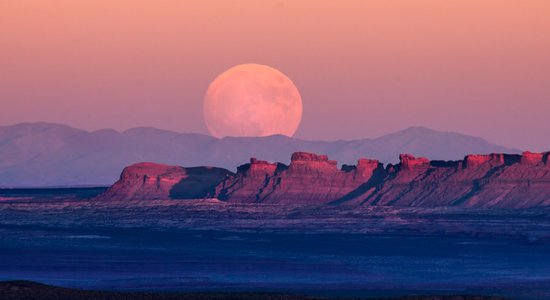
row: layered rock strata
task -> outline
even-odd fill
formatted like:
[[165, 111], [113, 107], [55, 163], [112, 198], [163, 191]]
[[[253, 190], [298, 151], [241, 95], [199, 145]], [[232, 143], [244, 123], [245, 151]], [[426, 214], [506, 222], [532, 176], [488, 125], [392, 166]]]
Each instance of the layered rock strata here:
[[215, 197], [215, 189], [218, 184], [228, 176], [233, 176], [233, 173], [221, 168], [209, 167], [198, 167], [186, 168], [145, 162], [147, 163], [140, 163], [129, 166], [124, 169], [119, 180], [104, 193], [100, 198], [110, 200], [132, 200], [177, 199], [193, 199], [200, 198]]
[[198, 198], [205, 197], [215, 197], [223, 201], [241, 203], [300, 204], [368, 205], [425, 207], [452, 206], [490, 208], [522, 208], [550, 206], [550, 171], [549, 152], [543, 153], [524, 152], [521, 156], [500, 153], [484, 155], [468, 155], [461, 161], [432, 161], [407, 154], [400, 155], [398, 164], [384, 167], [379, 161], [365, 158], [359, 159], [357, 165], [344, 165], [339, 169], [337, 163], [324, 155], [302, 152], [297, 152], [292, 155], [290, 164], [273, 163], [252, 158], [250, 162], [239, 167], [236, 174], [217, 168], [187, 168], [149, 164], [138, 164], [125, 169], [120, 180], [107, 191], [103, 198], [112, 199]]
[[249, 164], [241, 166], [235, 176], [224, 181], [217, 187], [217, 193], [220, 198], [232, 202], [248, 202], [306, 204], [311, 203], [327, 203], [340, 198], [352, 192], [371, 179], [383, 173], [382, 164], [375, 160], [360, 159], [357, 166], [344, 166], [339, 170], [336, 161], [329, 160], [327, 156], [301, 152], [297, 152], [292, 155], [289, 167], [279, 163], [270, 163], [253, 159]]

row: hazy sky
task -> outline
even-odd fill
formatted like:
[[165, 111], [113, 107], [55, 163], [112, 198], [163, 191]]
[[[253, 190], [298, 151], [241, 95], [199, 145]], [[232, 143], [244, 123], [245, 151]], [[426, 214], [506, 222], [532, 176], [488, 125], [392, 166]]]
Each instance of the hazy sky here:
[[550, 1], [417, 0], [345, 1], [204, 1], [73, 0], [59, 1], [0, 0], [0, 125], [28, 121], [44, 121], [62, 123], [85, 129], [114, 128], [120, 130], [140, 126], [151, 126], [183, 132], [207, 133], [202, 114], [202, 100], [209, 83], [221, 72], [236, 64], [252, 62], [273, 66], [290, 77], [302, 94], [304, 115], [296, 137], [327, 140], [373, 137], [415, 125], [476, 135], [503, 145], [534, 150], [550, 150]]

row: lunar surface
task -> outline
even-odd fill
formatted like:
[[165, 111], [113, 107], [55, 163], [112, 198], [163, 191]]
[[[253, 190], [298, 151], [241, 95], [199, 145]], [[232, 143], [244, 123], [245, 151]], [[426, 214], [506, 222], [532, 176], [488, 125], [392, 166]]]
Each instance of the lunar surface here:
[[207, 127], [212, 135], [219, 138], [230, 136], [237, 136], [254, 137], [281, 134], [292, 137], [300, 123], [302, 112], [302, 101], [298, 90], [292, 81], [280, 71], [268, 66], [256, 64], [241, 64], [233, 67], [219, 75], [210, 85], [204, 99], [204, 116]]

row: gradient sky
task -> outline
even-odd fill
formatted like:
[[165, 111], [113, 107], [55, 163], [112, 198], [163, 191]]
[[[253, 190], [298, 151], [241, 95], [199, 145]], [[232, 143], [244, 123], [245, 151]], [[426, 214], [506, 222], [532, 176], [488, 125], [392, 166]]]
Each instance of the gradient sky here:
[[502, 145], [533, 150], [550, 150], [550, 1], [417, 0], [345, 1], [195, 1], [79, 0], [53, 1], [0, 0], [0, 125], [29, 121], [44, 121], [62, 123], [89, 130], [112, 128], [120, 130], [140, 126], [151, 126], [183, 132], [207, 133], [202, 114], [202, 100], [209, 83], [220, 73], [236, 64], [253, 62], [273, 66], [290, 77], [302, 93], [304, 112], [297, 138], [329, 140], [373, 137], [415, 125], [476, 135]]

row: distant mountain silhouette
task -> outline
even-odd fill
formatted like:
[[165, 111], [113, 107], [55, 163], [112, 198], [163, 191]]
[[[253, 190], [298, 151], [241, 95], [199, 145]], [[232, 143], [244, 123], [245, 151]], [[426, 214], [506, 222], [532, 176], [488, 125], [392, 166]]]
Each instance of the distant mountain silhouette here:
[[247, 138], [243, 137], [228, 137], [221, 139], [199, 134], [185, 134], [153, 128], [136, 128], [121, 132], [109, 129], [90, 132], [63, 125], [46, 123], [24, 123], [15, 125], [0, 127], [0, 186], [9, 187], [98, 185], [109, 185], [117, 180], [121, 170], [126, 166], [134, 163], [148, 161], [173, 165], [192, 166], [213, 166], [222, 167], [234, 171], [238, 165], [254, 157], [287, 163], [291, 153], [299, 151], [323, 153], [343, 164], [355, 164], [358, 157], [375, 158], [384, 163], [394, 163], [400, 153], [410, 153], [417, 156], [424, 156], [439, 160], [460, 159], [468, 153], [489, 153], [496, 152], [519, 153], [519, 151], [492, 144], [481, 138], [449, 132], [441, 132], [422, 127], [413, 127], [377, 138], [346, 141], [308, 141], [279, 135], [264, 137]]

